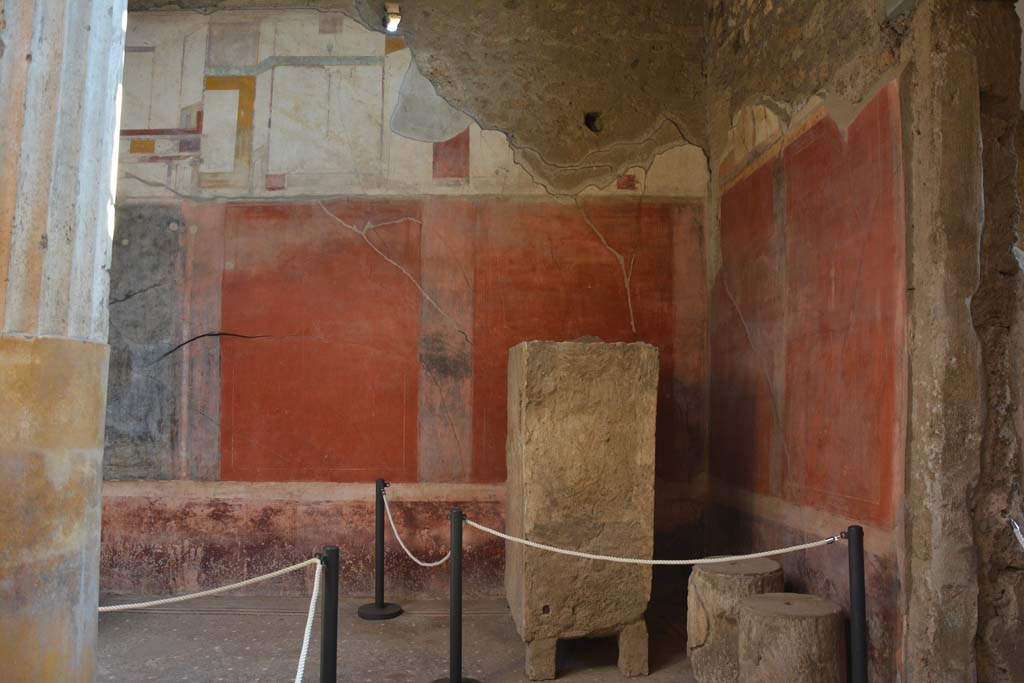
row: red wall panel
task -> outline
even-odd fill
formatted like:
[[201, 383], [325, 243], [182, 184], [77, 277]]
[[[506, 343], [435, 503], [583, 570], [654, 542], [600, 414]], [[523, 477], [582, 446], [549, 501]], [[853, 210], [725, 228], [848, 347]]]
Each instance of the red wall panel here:
[[[661, 354], [661, 409], [672, 416], [660, 422], [666, 439], [669, 430], [683, 427], [671, 404], [676, 356], [673, 334], [673, 240], [676, 231], [687, 237], [700, 235], [686, 216], [678, 216], [672, 205], [637, 202], [591, 202], [580, 208], [571, 204], [501, 201], [488, 203], [481, 209], [477, 247], [474, 340], [474, 481], [503, 481], [505, 477], [507, 350], [523, 340], [572, 340], [584, 336], [596, 336], [607, 342], [644, 340], [658, 346]], [[675, 268], [675, 274], [703, 291], [702, 253], [698, 247], [691, 252], [692, 269]], [[622, 256], [629, 279], [629, 299], [621, 266], [612, 251], [605, 247], [595, 230]], [[703, 359], [703, 343], [686, 350], [693, 357]], [[700, 385], [703, 361], [691, 383]], [[704, 303], [698, 303], [697, 317], [703, 322]], [[665, 452], [666, 464], [676, 454]]]
[[[388, 202], [380, 205], [355, 202], [332, 202], [327, 204], [253, 205], [232, 206], [228, 209], [222, 301], [222, 331], [247, 337], [222, 336], [221, 392], [222, 396], [222, 478], [261, 481], [315, 480], [336, 481], [368, 481], [381, 476], [399, 480], [415, 480], [417, 465], [417, 430], [419, 291], [414, 283], [419, 271], [419, 203]], [[375, 224], [396, 221], [362, 232], [371, 216]], [[348, 226], [329, 216], [327, 210], [341, 218]]]
[[897, 89], [893, 84], [869, 103], [850, 127], [845, 141], [833, 121], [826, 119], [817, 124], [785, 151], [787, 248], [786, 440], [788, 447], [783, 469], [787, 494], [794, 499], [886, 525], [893, 524], [893, 481], [901, 459], [904, 412], [902, 397], [905, 317], [905, 239]]
[[894, 487], [901, 474], [905, 416], [905, 228], [897, 86], [892, 83], [868, 103], [843, 136], [833, 120], [824, 118], [787, 145], [781, 156], [746, 174], [722, 195], [722, 265], [711, 297], [711, 468], [716, 477], [740, 489], [783, 497], [787, 501], [890, 527], [894, 522]]
[[757, 493], [771, 493], [773, 489], [771, 469], [781, 430], [777, 428], [781, 397], [777, 393], [780, 376], [784, 317], [783, 266], [784, 242], [775, 228], [772, 166], [767, 163], [723, 194], [721, 213], [721, 242], [723, 265], [713, 290], [710, 337], [711, 355], [710, 469], [714, 475], [731, 484]]
[[225, 214], [222, 306], [221, 419], [221, 478], [262, 481], [368, 481], [380, 476], [396, 480], [500, 482], [505, 480], [506, 363], [508, 347], [530, 339], [568, 340], [594, 335], [606, 341], [647, 341], [660, 347], [662, 372], [658, 422], [658, 477], [684, 481], [698, 471], [703, 449], [704, 332], [707, 323], [700, 206], [618, 199], [588, 202], [584, 207], [547, 200], [419, 199], [229, 205]]

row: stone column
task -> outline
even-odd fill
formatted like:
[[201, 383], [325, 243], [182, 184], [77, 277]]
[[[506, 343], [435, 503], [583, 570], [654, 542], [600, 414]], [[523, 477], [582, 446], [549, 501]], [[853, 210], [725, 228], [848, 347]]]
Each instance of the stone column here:
[[0, 0], [0, 183], [0, 479], [5, 487], [0, 513], [0, 656], [4, 680], [87, 681], [93, 680], [97, 622], [101, 468], [107, 368], [107, 282], [113, 215], [113, 176], [127, 0]]

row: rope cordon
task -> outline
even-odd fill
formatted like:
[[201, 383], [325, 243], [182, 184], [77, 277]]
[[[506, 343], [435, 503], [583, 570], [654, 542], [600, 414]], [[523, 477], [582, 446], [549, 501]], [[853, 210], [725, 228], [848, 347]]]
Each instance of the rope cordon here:
[[1014, 518], [1010, 517], [1009, 522], [1014, 535], [1021, 547], [1024, 548], [1024, 533], [1022, 533], [1021, 527], [1018, 523]]
[[304, 676], [306, 662], [319, 592], [321, 580], [323, 564], [317, 560], [317, 565], [314, 578], [313, 590], [306, 621], [302, 645], [295, 679], [295, 683], [302, 683]]
[[438, 560], [433, 562], [424, 561], [416, 557], [408, 548], [403, 541], [399, 533], [393, 518], [388, 502], [387, 496], [382, 491], [382, 497], [385, 509], [393, 534], [404, 552], [418, 565], [424, 567], [436, 567], [442, 565], [450, 558], [451, 554], [450, 550], [445, 556]]
[[312, 564], [316, 564], [316, 569], [312, 596], [309, 608], [295, 681], [301, 683], [304, 674], [316, 605], [318, 598], [322, 572], [322, 564], [320, 558], [311, 558], [300, 563], [263, 575], [251, 578], [243, 581], [212, 589], [184, 595], [130, 604], [101, 606], [97, 609], [100, 613], [136, 610], [190, 600], [215, 595], [271, 579], [303, 568]]
[[263, 575], [255, 577], [236, 583], [204, 591], [184, 595], [149, 601], [129, 604], [100, 606], [98, 609], [99, 613], [133, 610], [180, 602], [193, 599], [210, 596], [261, 582], [295, 571], [312, 564], [320, 564], [320, 559], [312, 558], [303, 562]]
[[481, 531], [509, 541], [542, 550], [579, 558], [626, 564], [649, 565], [668, 565], [673, 566], [707, 564], [711, 564], [768, 557], [814, 548], [835, 543], [842, 538], [842, 534], [811, 542], [762, 552], [740, 555], [681, 560], [661, 560], [613, 556], [588, 553], [561, 548], [511, 536], [472, 521], [466, 517], [466, 524]]

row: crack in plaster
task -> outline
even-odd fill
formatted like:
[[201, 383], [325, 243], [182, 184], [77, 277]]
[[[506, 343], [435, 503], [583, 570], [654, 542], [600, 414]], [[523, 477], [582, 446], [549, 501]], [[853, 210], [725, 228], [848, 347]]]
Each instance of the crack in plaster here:
[[160, 361], [188, 345], [203, 338], [216, 337], [228, 337], [248, 339], [264, 339], [273, 338], [275, 335], [248, 335], [236, 333], [224, 332], [208, 332], [193, 337], [180, 343], [164, 353], [148, 365], [152, 365]]
[[430, 378], [438, 392], [439, 399], [445, 414], [449, 427], [459, 449], [459, 464], [467, 462], [466, 457], [465, 449], [459, 436], [459, 431], [455, 424], [452, 416], [444, 396], [444, 392], [435, 374], [427, 368], [427, 374]]
[[635, 258], [635, 253], [631, 256], [627, 270], [625, 259], [622, 254], [611, 246], [603, 234], [595, 225], [586, 213], [578, 196], [575, 199], [575, 203], [584, 221], [588, 225], [604, 246], [614, 257], [618, 263], [622, 274], [626, 296], [630, 326], [633, 333], [637, 332], [632, 301], [631, 280]]
[[110, 299], [107, 305], [112, 306], [122, 303], [131, 299], [138, 295], [149, 291], [165, 284], [164, 279], [157, 282], [142, 288], [128, 293], [122, 297], [117, 299]]
[[465, 340], [472, 346], [472, 339], [458, 324], [425, 290], [420, 283], [409, 271], [379, 248], [369, 239], [366, 234], [378, 228], [405, 222], [412, 222], [422, 226], [422, 221], [412, 217], [405, 217], [378, 223], [366, 222], [362, 228], [356, 226], [345, 221], [328, 209], [322, 201], [317, 201], [317, 205], [331, 218], [342, 226], [360, 236], [366, 244], [382, 258], [402, 273], [417, 289], [421, 295], [442, 317], [446, 319]]
[[723, 274], [722, 281], [723, 289], [737, 315], [744, 332], [750, 349], [756, 358], [768, 390], [775, 420], [780, 432], [780, 439], [787, 462], [790, 459], [788, 444], [784, 430], [784, 426], [781, 409], [773, 381], [769, 373], [764, 360], [755, 346], [752, 333], [744, 316], [733, 295]]

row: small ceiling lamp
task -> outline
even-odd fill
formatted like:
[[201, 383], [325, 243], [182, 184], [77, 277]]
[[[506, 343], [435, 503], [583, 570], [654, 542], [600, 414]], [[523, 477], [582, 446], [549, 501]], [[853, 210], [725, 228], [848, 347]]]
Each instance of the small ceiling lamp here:
[[396, 33], [398, 29], [401, 19], [400, 8], [399, 3], [387, 2], [385, 4], [385, 11], [384, 22], [385, 28], [388, 33]]

